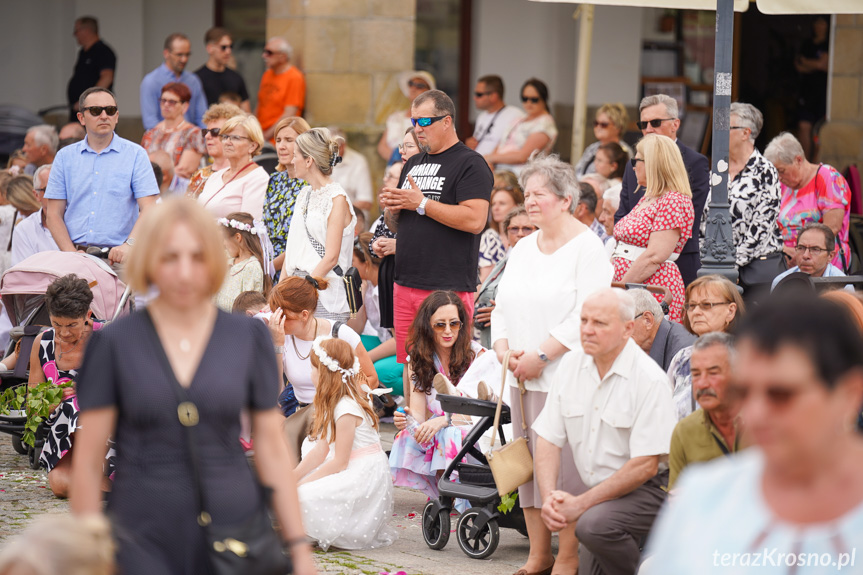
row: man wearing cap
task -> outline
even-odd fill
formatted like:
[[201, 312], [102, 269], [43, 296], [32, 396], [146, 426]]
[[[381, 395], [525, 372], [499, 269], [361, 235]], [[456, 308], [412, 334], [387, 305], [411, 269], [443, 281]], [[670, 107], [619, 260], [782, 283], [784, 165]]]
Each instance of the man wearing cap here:
[[[480, 236], [487, 220], [493, 176], [483, 157], [459, 141], [454, 124], [455, 109], [452, 101], [443, 91], [431, 90], [417, 96], [412, 105], [411, 116], [419, 143], [428, 149], [410, 158], [403, 167], [398, 188], [383, 188], [380, 199], [389, 229], [398, 233], [398, 248], [395, 255], [395, 282], [393, 290], [393, 311], [398, 363], [406, 363], [405, 346], [408, 330], [422, 302], [433, 290], [453, 290], [465, 304], [469, 318], [473, 316]], [[459, 329], [470, 329], [469, 324]]]
[[[402, 144], [406, 130], [411, 127], [410, 116], [410, 108], [395, 112], [387, 118], [385, 130], [378, 144], [377, 150], [380, 156], [390, 164], [399, 159], [398, 147]], [[411, 103], [422, 93], [436, 89], [435, 79], [430, 73], [423, 71], [410, 71], [401, 74], [398, 82], [401, 90], [405, 97], [409, 99]]]

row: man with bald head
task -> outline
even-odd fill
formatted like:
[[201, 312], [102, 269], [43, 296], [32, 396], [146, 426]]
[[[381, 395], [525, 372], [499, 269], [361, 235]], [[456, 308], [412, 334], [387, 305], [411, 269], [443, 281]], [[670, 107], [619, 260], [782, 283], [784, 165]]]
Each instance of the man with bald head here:
[[[649, 530], [664, 499], [668, 475], [665, 464], [676, 419], [667, 375], [632, 339], [635, 305], [630, 295], [619, 289], [608, 288], [587, 297], [581, 311], [581, 351], [568, 352], [562, 359], [543, 410], [533, 425], [538, 437], [535, 453], [535, 472], [543, 500], [542, 519], [551, 531], [574, 529], [581, 546], [579, 554], [579, 572], [586, 575], [635, 574], [640, 560], [640, 541]], [[587, 487], [585, 493], [573, 494], [555, 490], [562, 448], [567, 442], [572, 450], [579, 475]]]
[[303, 73], [292, 64], [293, 50], [285, 38], [276, 36], [268, 40], [263, 51], [263, 59], [267, 67], [260, 82], [256, 115], [262, 127], [265, 140], [270, 140], [274, 137], [273, 130], [279, 119], [302, 115], [305, 101], [305, 79]]

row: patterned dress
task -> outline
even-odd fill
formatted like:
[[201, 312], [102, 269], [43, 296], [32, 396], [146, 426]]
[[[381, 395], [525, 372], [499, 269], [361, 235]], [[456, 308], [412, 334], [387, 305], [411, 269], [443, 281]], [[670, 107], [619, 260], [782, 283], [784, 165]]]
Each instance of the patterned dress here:
[[[643, 248], [647, 248], [651, 233], [655, 231], [680, 230], [680, 235], [673, 253], [679, 254], [691, 235], [694, 222], [694, 210], [691, 198], [678, 192], [668, 191], [652, 203], [641, 209], [646, 197], [642, 198], [633, 210], [614, 226], [614, 236], [618, 243], [624, 243]], [[670, 288], [673, 298], [669, 311], [668, 320], [681, 322], [685, 291], [683, 280], [676, 263], [666, 261], [662, 263], [656, 272], [642, 283]], [[633, 262], [621, 257], [615, 257], [613, 261], [614, 269], [613, 281], [621, 281]], [[662, 296], [657, 296], [658, 301], [662, 301]]]
[[185, 150], [190, 149], [202, 155], [206, 154], [206, 148], [201, 131], [197, 126], [184, 122], [181, 129], [168, 132], [157, 126], [145, 132], [140, 145], [149, 153], [157, 151], [166, 151], [171, 157], [172, 163], [176, 166]]
[[506, 250], [498, 232], [491, 228], [489, 228], [481, 234], [480, 242], [478, 264], [478, 268], [494, 266], [506, 256]]
[[[77, 395], [72, 395], [62, 401], [46, 421], [47, 433], [40, 457], [40, 462], [49, 473], [68, 452], [72, 446], [72, 435], [78, 428], [78, 406]], [[60, 385], [77, 379], [77, 370], [60, 370], [57, 366], [55, 353], [56, 347], [54, 339], [55, 335], [54, 329], [48, 329], [41, 334], [40, 346], [38, 352], [39, 361], [47, 381]], [[100, 322], [93, 322], [94, 331], [100, 329], [104, 324]]]
[[279, 256], [284, 252], [296, 200], [299, 192], [307, 183], [300, 179], [289, 177], [287, 172], [277, 172], [271, 175], [266, 193], [266, 198], [263, 213], [263, 220], [268, 230], [269, 237], [274, 249], [274, 256]]
[[241, 261], [229, 260], [230, 266], [226, 279], [215, 298], [216, 305], [225, 312], [232, 313], [233, 303], [237, 296], [246, 291], [256, 291], [264, 293], [264, 273], [259, 261], [254, 255], [245, 260]]
[[212, 166], [207, 166], [196, 171], [192, 176], [185, 195], [196, 200], [203, 190], [207, 180], [214, 172]]

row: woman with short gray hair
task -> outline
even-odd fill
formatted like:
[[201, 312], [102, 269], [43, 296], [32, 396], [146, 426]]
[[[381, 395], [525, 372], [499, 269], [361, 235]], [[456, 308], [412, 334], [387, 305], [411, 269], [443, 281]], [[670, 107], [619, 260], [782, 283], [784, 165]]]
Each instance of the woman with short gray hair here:
[[[523, 396], [523, 410], [519, 401], [512, 402], [511, 415], [514, 429], [521, 429], [522, 421], [527, 425], [531, 450], [536, 443], [536, 435], [530, 427], [543, 407], [561, 356], [568, 351], [580, 348], [580, 312], [583, 301], [591, 294], [610, 285], [613, 271], [601, 241], [590, 229], [572, 216], [579, 199], [578, 188], [572, 166], [551, 156], [534, 158], [523, 167], [520, 177], [525, 196], [525, 206], [531, 223], [539, 227], [538, 231], [520, 240], [510, 253], [505, 274], [500, 281], [491, 318], [491, 342], [500, 362], [508, 350], [513, 351], [508, 367], [526, 390]], [[524, 510], [531, 549], [530, 556], [522, 569], [528, 573], [551, 573], [550, 565], [555, 562], [551, 552], [551, 536], [540, 515], [543, 498], [535, 481], [520, 486], [518, 502]], [[556, 567], [563, 572], [576, 572], [578, 544], [573, 530], [561, 531]], [[574, 494], [582, 493], [586, 489], [576, 471], [570, 449], [563, 447], [559, 488]]]
[[776, 167], [781, 185], [781, 197], [777, 220], [784, 245], [784, 249], [789, 267], [796, 265], [796, 243], [798, 234], [807, 223], [816, 222], [829, 226], [835, 234], [839, 248], [832, 264], [844, 272], [849, 272], [851, 253], [849, 241], [851, 191], [846, 180], [834, 167], [826, 164], [812, 164], [806, 158], [800, 143], [791, 133], [783, 132], [772, 140], [765, 150], [765, 157]]
[[[758, 282], [759, 266], [778, 271], [782, 249], [782, 242], [777, 223], [781, 193], [777, 170], [754, 146], [763, 124], [763, 117], [760, 111], [750, 104], [735, 102], [730, 108], [728, 194], [732, 222], [733, 244], [736, 248], [736, 262], [744, 289], [763, 282]], [[707, 207], [701, 221], [702, 237], [706, 237]]]

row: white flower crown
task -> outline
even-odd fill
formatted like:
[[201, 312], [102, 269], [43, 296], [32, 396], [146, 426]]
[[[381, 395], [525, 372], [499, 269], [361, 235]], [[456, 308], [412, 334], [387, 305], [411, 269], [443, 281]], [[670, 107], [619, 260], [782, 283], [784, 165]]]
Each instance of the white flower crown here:
[[216, 221], [221, 225], [239, 230], [248, 232], [254, 235], [262, 234], [267, 231], [258, 226], [254, 226], [234, 219], [229, 220], [226, 218], [220, 218]]
[[314, 353], [318, 356], [320, 363], [328, 369], [333, 372], [342, 374], [341, 378], [344, 383], [347, 383], [347, 377], [356, 377], [360, 371], [359, 359], [355, 356], [352, 369], [346, 369], [341, 367], [337, 361], [328, 355], [325, 349], [321, 346], [321, 342], [327, 339], [333, 339], [326, 336], [319, 336], [314, 340], [313, 345]]

